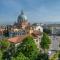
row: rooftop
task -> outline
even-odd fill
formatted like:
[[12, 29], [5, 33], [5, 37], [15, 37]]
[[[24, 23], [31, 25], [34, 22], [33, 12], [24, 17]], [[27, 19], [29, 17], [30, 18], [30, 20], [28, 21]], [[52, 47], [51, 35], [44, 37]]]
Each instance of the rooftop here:
[[19, 43], [22, 42], [24, 39], [25, 38], [29, 35], [21, 35], [23, 36], [19, 36], [13, 37], [8, 39], [9, 42], [17, 44], [15, 43]]

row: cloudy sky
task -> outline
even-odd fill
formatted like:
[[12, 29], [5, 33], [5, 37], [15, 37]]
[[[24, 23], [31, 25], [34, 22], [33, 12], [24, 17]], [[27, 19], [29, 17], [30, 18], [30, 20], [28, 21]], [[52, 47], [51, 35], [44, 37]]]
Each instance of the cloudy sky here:
[[60, 22], [60, 0], [0, 0], [0, 24], [10, 24], [14, 22], [15, 21], [17, 21], [17, 18], [20, 13], [21, 10], [23, 9], [24, 12], [30, 22]]

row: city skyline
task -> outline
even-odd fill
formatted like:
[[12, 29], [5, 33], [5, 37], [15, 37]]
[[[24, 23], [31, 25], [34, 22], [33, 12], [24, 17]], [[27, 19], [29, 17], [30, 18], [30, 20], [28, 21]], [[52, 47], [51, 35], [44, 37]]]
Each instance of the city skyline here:
[[28, 21], [33, 22], [60, 22], [60, 0], [0, 0], [0, 24], [10, 24], [15, 22], [16, 20], [17, 22], [17, 18], [21, 11], [22, 10], [23, 10], [28, 19]]

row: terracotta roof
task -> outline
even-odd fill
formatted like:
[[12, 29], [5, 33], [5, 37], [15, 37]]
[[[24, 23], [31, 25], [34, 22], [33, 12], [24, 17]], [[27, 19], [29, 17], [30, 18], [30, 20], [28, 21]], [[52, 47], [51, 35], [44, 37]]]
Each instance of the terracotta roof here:
[[25, 37], [27, 37], [27, 35], [23, 36], [19, 36], [13, 37], [8, 39], [8, 41], [14, 43], [18, 43], [22, 42]]

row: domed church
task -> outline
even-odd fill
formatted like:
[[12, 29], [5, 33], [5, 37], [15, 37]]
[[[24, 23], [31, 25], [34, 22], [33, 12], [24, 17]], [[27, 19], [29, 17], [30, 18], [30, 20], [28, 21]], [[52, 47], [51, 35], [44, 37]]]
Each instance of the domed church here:
[[25, 29], [28, 25], [28, 20], [23, 11], [21, 11], [21, 13], [18, 17], [17, 21], [19, 29], [20, 28]]

